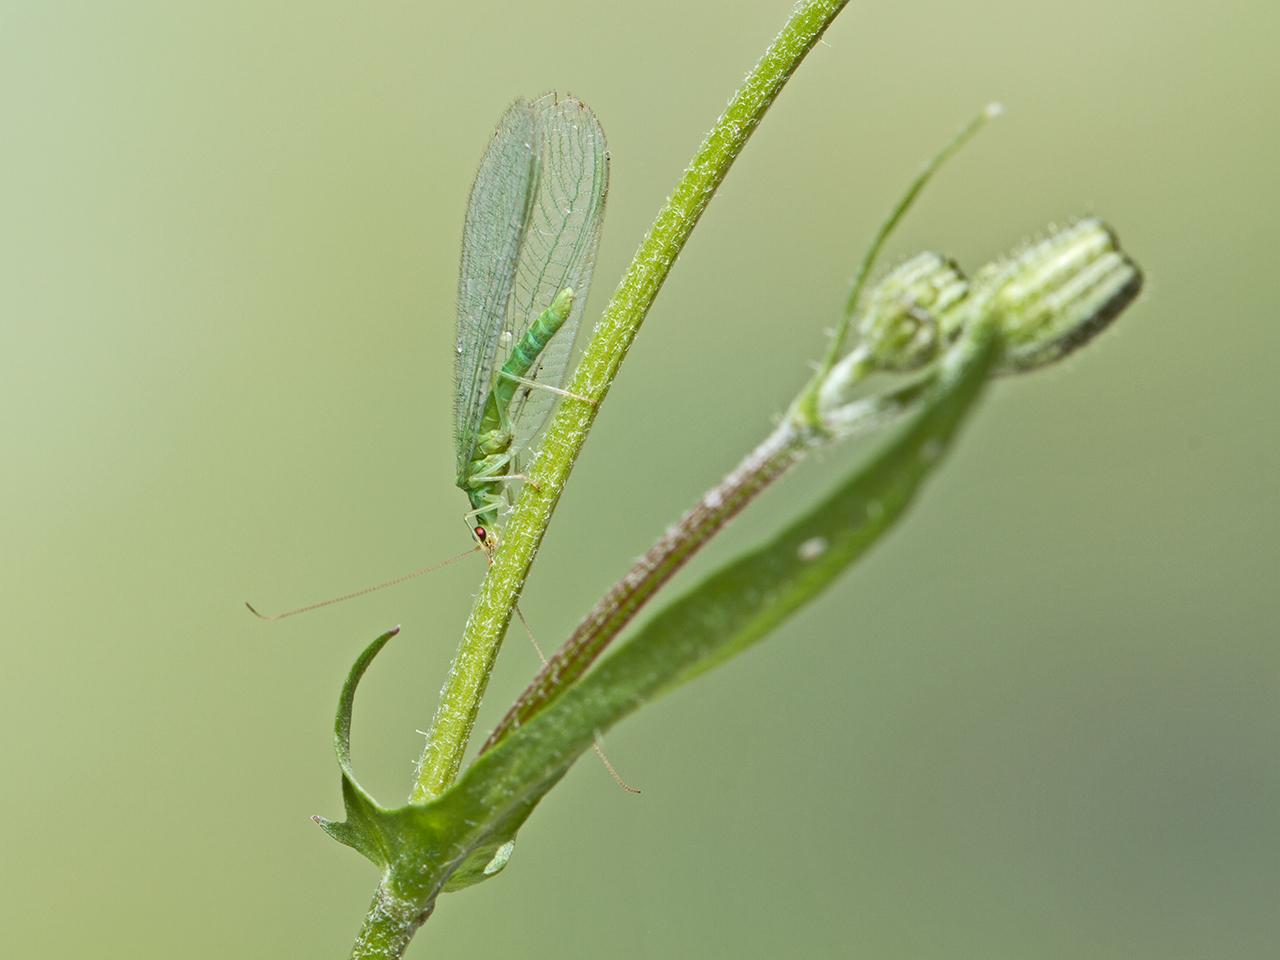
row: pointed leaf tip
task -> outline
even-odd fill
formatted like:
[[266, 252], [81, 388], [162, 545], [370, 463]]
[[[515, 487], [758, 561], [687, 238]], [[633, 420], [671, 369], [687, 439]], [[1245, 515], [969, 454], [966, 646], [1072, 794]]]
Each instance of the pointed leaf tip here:
[[355, 693], [359, 683], [372, 661], [388, 642], [400, 632], [401, 627], [397, 626], [379, 636], [361, 652], [352, 666], [341, 693], [335, 720], [334, 737], [335, 750], [339, 764], [345, 774], [355, 780], [350, 758], [350, 734]]
[[350, 738], [353, 708], [356, 688], [372, 661], [390, 639], [398, 634], [400, 628], [396, 627], [382, 634], [364, 649], [353, 664], [341, 692], [335, 720], [334, 745], [342, 776], [342, 789], [346, 819], [339, 823], [318, 816], [312, 818], [329, 836], [355, 849], [379, 866], [386, 867], [391, 852], [384, 821], [385, 811], [359, 783], [352, 768], [350, 752]]

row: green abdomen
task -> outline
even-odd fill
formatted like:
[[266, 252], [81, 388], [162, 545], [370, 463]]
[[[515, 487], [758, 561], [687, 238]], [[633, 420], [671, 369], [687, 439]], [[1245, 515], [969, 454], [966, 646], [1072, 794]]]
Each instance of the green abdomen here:
[[526, 377], [545, 347], [567, 320], [573, 304], [573, 290], [567, 287], [559, 293], [549, 307], [541, 313], [513, 348], [502, 368], [498, 381], [493, 387], [494, 413], [505, 412], [519, 384], [513, 377]]
[[[494, 497], [500, 494], [503, 481], [487, 481], [485, 477], [507, 473], [513, 439], [509, 426], [508, 409], [520, 384], [516, 378], [525, 378], [547, 345], [568, 319], [573, 305], [573, 290], [565, 287], [555, 298], [550, 306], [539, 315], [513, 347], [490, 391], [478, 429], [476, 442], [464, 473], [457, 478], [458, 486], [466, 492], [474, 508], [492, 505]], [[493, 519], [486, 514], [480, 517], [480, 522], [489, 523]]]

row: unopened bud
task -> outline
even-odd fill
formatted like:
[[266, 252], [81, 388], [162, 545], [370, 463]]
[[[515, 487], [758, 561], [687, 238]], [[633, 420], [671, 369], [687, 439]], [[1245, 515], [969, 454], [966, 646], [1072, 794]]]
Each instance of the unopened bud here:
[[1014, 257], [985, 266], [975, 277], [971, 289], [974, 300], [984, 300], [997, 315], [1006, 343], [1003, 372], [1024, 372], [1055, 362], [1097, 335], [1136, 297], [1143, 284], [1140, 270], [1120, 249], [1114, 233], [1098, 219], [1087, 219], [1054, 233]]
[[944, 326], [948, 315], [964, 300], [968, 287], [967, 281], [954, 262], [936, 253], [924, 252], [910, 259], [892, 271], [870, 291], [859, 327], [862, 342], [876, 368], [889, 372], [907, 372], [921, 368], [933, 360], [944, 344]]

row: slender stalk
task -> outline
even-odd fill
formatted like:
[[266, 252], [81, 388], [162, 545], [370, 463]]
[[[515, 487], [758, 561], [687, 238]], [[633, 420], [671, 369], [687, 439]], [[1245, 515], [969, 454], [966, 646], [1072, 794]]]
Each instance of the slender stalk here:
[[595, 605], [517, 699], [481, 747], [481, 754], [493, 747], [514, 727], [520, 726], [581, 677], [656, 592], [746, 506], [815, 449], [874, 429], [915, 409], [939, 378], [938, 368], [900, 388], [854, 401], [832, 409], [820, 424], [807, 425], [795, 417], [787, 417], [721, 481], [701, 497], [633, 566]]
[[640, 245], [593, 334], [568, 390], [591, 401], [565, 400], [549, 428], [476, 601], [445, 684], [420, 762], [411, 800], [421, 803], [441, 794], [457, 777], [485, 688], [515, 604], [556, 503], [599, 408], [647, 312], [691, 232], [739, 153], [794, 71], [848, 0], [805, 0], [796, 10], [715, 123]]
[[593, 607], [566, 642], [525, 689], [482, 746], [482, 754], [577, 680], [665, 582], [753, 499], [804, 456], [807, 449], [849, 437], [910, 409], [936, 378], [936, 371], [891, 392], [847, 402], [842, 396], [877, 368], [877, 360], [865, 349], [856, 349], [839, 361], [850, 325], [877, 259], [891, 233], [938, 170], [1000, 110], [992, 104], [979, 113], [925, 164], [878, 228], [858, 268], [846, 308], [819, 369], [794, 402], [784, 421], [719, 484], [708, 491]]
[[710, 490], [673, 525], [594, 606], [559, 650], [550, 659], [509, 710], [481, 748], [482, 754], [499, 741], [506, 732], [527, 720], [559, 692], [577, 680], [648, 601], [709, 539], [735, 517], [742, 509], [803, 456], [804, 436], [790, 420], [785, 420], [727, 476]]

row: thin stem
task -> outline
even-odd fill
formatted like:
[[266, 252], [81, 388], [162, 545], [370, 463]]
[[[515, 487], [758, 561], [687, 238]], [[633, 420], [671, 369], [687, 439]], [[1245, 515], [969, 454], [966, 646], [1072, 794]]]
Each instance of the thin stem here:
[[699, 499], [602, 597], [514, 703], [481, 747], [481, 754], [493, 747], [512, 729], [523, 724], [582, 675], [651, 598], [681, 568], [756, 497], [818, 447], [864, 433], [915, 409], [939, 379], [939, 368], [899, 388], [844, 404], [829, 411], [819, 430], [805, 430], [798, 421], [788, 417], [728, 475]]
[[519, 726], [562, 690], [577, 680], [654, 594], [718, 531], [802, 457], [806, 438], [785, 420], [729, 474], [689, 509], [601, 599], [580, 623], [571, 636], [551, 658], [506, 714], [481, 748], [482, 754], [499, 741], [512, 727]]
[[808, 448], [845, 438], [910, 409], [936, 377], [936, 371], [904, 387], [859, 401], [845, 402], [844, 395], [878, 367], [866, 349], [856, 348], [840, 360], [850, 321], [885, 242], [935, 173], [1000, 110], [991, 104], [967, 124], [926, 163], [880, 225], [859, 266], [846, 309], [818, 372], [797, 398], [789, 415], [729, 476], [713, 488], [672, 527], [590, 611], [571, 636], [523, 692], [482, 746], [481, 753], [489, 749], [514, 727], [525, 722], [581, 676], [661, 586], [754, 498], [800, 459]]
[[732, 164], [781, 89], [848, 0], [809, 0], [800, 4], [712, 128], [639, 247], [593, 334], [568, 390], [591, 401], [565, 400], [548, 430], [491, 566], [474, 606], [442, 693], [421, 760], [410, 800], [421, 803], [440, 794], [456, 779], [488, 679], [513, 609], [554, 508], [601, 403], [646, 314], [687, 239]]

